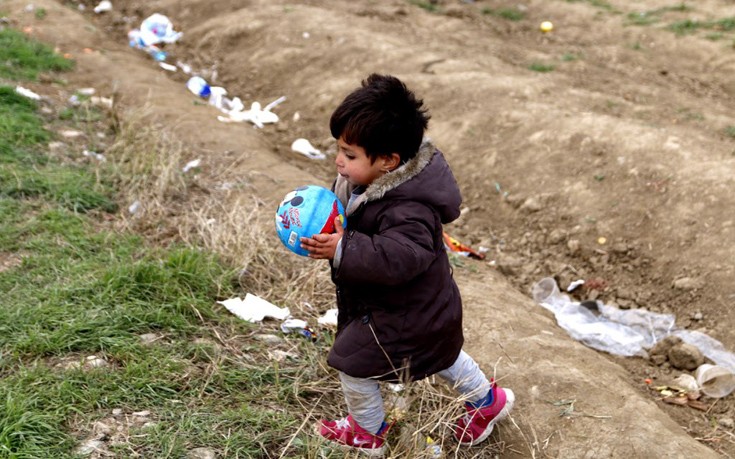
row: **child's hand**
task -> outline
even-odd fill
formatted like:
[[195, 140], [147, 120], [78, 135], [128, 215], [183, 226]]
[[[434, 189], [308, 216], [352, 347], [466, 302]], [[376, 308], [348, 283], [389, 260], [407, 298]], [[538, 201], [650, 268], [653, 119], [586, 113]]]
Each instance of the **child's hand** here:
[[329, 234], [324, 233], [314, 235], [310, 238], [302, 237], [300, 241], [302, 247], [309, 252], [309, 257], [316, 259], [333, 259], [337, 250], [337, 246], [344, 233], [344, 229], [342, 225], [341, 218], [339, 216], [335, 218], [335, 233]]

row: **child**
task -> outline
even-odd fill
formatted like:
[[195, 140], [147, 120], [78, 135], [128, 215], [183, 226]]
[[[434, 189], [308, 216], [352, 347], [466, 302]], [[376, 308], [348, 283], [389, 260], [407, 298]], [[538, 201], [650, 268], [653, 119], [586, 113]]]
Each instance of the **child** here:
[[472, 358], [463, 351], [462, 310], [460, 293], [454, 281], [442, 238], [442, 225], [456, 219], [460, 214], [461, 195], [452, 173], [441, 152], [423, 137], [430, 118], [422, 103], [400, 80], [391, 76], [372, 74], [337, 107], [330, 120], [331, 133], [337, 140], [338, 150], [335, 162], [338, 176], [332, 188], [345, 206], [347, 220], [345, 229], [337, 218], [337, 233], [316, 235], [299, 240], [311, 258], [330, 260], [339, 313], [337, 334], [328, 358], [328, 364], [338, 370], [349, 413], [346, 418], [335, 421], [319, 421], [319, 434], [326, 439], [375, 456], [382, 455], [387, 426], [378, 381], [414, 381], [436, 373], [467, 398], [466, 413], [457, 423], [455, 435], [461, 444], [472, 445], [487, 439], [496, 423], [507, 416], [514, 404], [514, 393], [489, 381]]

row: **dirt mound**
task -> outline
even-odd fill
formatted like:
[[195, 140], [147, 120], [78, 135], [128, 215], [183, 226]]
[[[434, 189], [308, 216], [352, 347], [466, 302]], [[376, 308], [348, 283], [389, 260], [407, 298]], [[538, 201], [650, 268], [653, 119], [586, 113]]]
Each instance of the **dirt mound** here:
[[[674, 7], [663, 1], [638, 2], [530, 1], [521, 9], [501, 2], [313, 1], [306, 2], [166, 0], [147, 2], [133, 0], [117, 5], [111, 14], [95, 16], [46, 0], [47, 17], [41, 22], [22, 12], [23, 2], [9, 1], [8, 8], [40, 37], [77, 57], [81, 72], [73, 77], [76, 84], [118, 91], [127, 105], [149, 103], [160, 119], [175, 128], [194, 153], [205, 158], [212, 182], [242, 179], [265, 203], [273, 203], [287, 188], [308, 181], [330, 182], [334, 173], [331, 161], [311, 161], [290, 151], [291, 141], [302, 136], [324, 151], [333, 152], [327, 118], [340, 99], [370, 72], [392, 73], [404, 79], [424, 99], [433, 114], [429, 133], [451, 163], [466, 199], [462, 219], [446, 229], [467, 244], [490, 248], [486, 262], [472, 264], [475, 273], [459, 270], [467, 307], [468, 346], [486, 368], [507, 354], [498, 371], [519, 394], [517, 425], [500, 431], [521, 458], [536, 454], [571, 457], [682, 456], [704, 457], [710, 452], [686, 436], [652, 401], [642, 380], [671, 378], [677, 371], [639, 359], [610, 359], [569, 340], [539, 309], [510, 288], [494, 271], [498, 270], [523, 294], [541, 277], [555, 276], [563, 287], [578, 278], [593, 286], [576, 292], [578, 298], [597, 298], [608, 304], [676, 314], [678, 326], [702, 330], [735, 350], [735, 270], [731, 261], [735, 258], [735, 118], [732, 113], [735, 84], [735, 54], [728, 19], [735, 15], [732, 2], [709, 0]], [[244, 101], [266, 103], [284, 95], [289, 99], [275, 109], [282, 121], [262, 130], [217, 122], [214, 108], [196, 105], [184, 87], [185, 74], [161, 71], [149, 57], [126, 46], [126, 32], [154, 11], [168, 15], [184, 33], [183, 41], [168, 48], [172, 61], [181, 60]], [[686, 408], [658, 405], [696, 437], [723, 452], [735, 453], [732, 441], [712, 431], [711, 422], [735, 416], [732, 396], [703, 415]], [[575, 400], [583, 416], [561, 418], [555, 400]], [[547, 19], [556, 25], [551, 33], [540, 33], [537, 25]]]

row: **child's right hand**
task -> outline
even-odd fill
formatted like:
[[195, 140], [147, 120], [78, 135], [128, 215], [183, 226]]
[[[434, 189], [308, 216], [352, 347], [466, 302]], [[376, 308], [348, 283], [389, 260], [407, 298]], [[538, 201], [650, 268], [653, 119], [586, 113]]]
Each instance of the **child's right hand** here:
[[333, 260], [339, 243], [344, 233], [344, 228], [342, 224], [341, 216], [337, 216], [334, 221], [336, 232], [331, 234], [322, 233], [313, 235], [311, 238], [301, 237], [300, 242], [302, 247], [309, 252], [309, 257], [316, 259], [326, 259]]

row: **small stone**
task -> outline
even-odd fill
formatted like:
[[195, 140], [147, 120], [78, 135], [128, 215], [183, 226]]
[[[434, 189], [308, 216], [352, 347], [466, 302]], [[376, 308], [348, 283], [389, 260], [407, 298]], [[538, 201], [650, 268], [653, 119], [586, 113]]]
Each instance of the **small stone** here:
[[101, 358], [97, 358], [96, 356], [89, 356], [86, 361], [84, 365], [87, 368], [98, 368], [107, 367], [108, 363], [105, 359]]
[[262, 342], [266, 344], [279, 344], [283, 342], [282, 338], [276, 335], [268, 334], [257, 334], [252, 337], [256, 340]]
[[727, 429], [733, 429], [735, 426], [735, 421], [731, 418], [722, 418], [718, 420], [718, 424], [723, 427]]
[[105, 448], [105, 443], [100, 440], [87, 440], [74, 451], [74, 455], [88, 456], [93, 453], [103, 451]]
[[667, 360], [667, 356], [663, 354], [658, 354], [654, 355], [651, 355], [650, 358], [651, 362], [658, 366], [660, 366], [664, 364]]
[[117, 408], [112, 410], [112, 415], [115, 416], [120, 416], [122, 413], [123, 412], [122, 409]]
[[701, 312], [697, 312], [693, 315], [693, 319], [697, 321], [701, 321], [703, 318], [703, 314]]
[[662, 355], [667, 356], [670, 349], [674, 346], [683, 342], [680, 337], [673, 335], [669, 335], [664, 338], [656, 343], [651, 349], [649, 353], [651, 355]]
[[580, 245], [581, 247], [580, 241], [575, 239], [570, 239], [567, 243], [567, 247], [569, 251], [570, 254], [576, 254], [580, 249]]
[[704, 363], [704, 356], [700, 350], [696, 346], [686, 343], [679, 343], [671, 348], [668, 353], [669, 361], [673, 367], [682, 370], [694, 371], [694, 370]]
[[132, 413], [133, 416], [140, 417], [147, 417], [151, 415], [150, 411], [144, 410], [145, 411], [141, 411]]
[[686, 291], [699, 289], [703, 287], [704, 285], [703, 281], [699, 279], [696, 279], [688, 277], [684, 277], [675, 280], [672, 284], [673, 288]]
[[566, 238], [567, 237], [566, 232], [560, 229], [555, 229], [553, 230], [552, 230], [548, 237], [548, 242], [551, 244], [557, 244], [563, 242]]
[[200, 447], [190, 450], [187, 454], [187, 459], [216, 459], [216, 453], [212, 448]]
[[521, 258], [515, 257], [505, 254], [498, 256], [497, 261], [497, 267], [500, 272], [508, 276], [512, 276], [518, 273], [519, 268], [523, 266], [524, 262]]
[[530, 213], [534, 213], [539, 211], [543, 209], [543, 206], [539, 199], [535, 197], [528, 197], [523, 203], [520, 208], [523, 211]]

